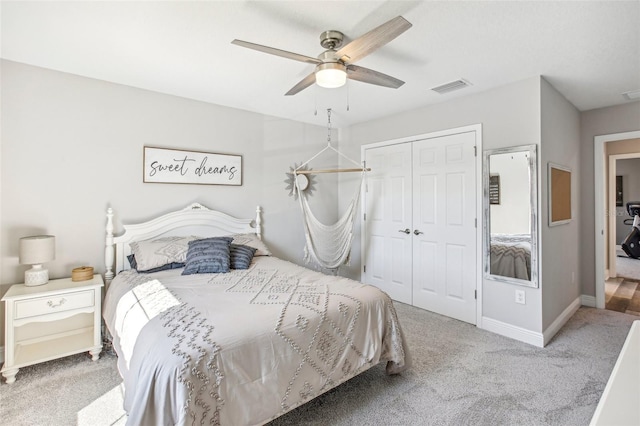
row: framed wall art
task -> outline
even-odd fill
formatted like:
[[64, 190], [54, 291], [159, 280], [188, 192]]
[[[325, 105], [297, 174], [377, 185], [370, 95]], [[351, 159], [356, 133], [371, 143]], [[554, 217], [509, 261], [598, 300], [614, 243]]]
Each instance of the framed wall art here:
[[500, 176], [497, 174], [491, 174], [489, 177], [489, 203], [492, 205], [500, 205]]
[[549, 226], [554, 226], [569, 223], [572, 219], [572, 208], [571, 203], [572, 191], [571, 184], [572, 174], [571, 169], [552, 163], [548, 163], [548, 192]]
[[620, 176], [616, 176], [616, 206], [624, 206], [623, 193], [623, 176], [618, 175]]
[[143, 153], [143, 183], [168, 183], [222, 185], [233, 185], [238, 186], [242, 185], [242, 155], [220, 154], [216, 153], [152, 147], [145, 146]]

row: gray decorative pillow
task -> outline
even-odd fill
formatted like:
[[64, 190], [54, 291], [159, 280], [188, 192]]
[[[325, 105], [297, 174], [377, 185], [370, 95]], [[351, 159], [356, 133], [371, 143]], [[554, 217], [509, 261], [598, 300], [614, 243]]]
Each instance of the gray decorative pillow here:
[[185, 263], [189, 242], [198, 239], [194, 236], [182, 237], [175, 236], [173, 237], [163, 237], [150, 240], [140, 241], [129, 243], [137, 263], [137, 270], [145, 271], [161, 267], [164, 265], [172, 263]]
[[271, 252], [263, 241], [255, 234], [246, 233], [248, 234], [237, 234], [233, 235], [233, 244], [250, 246], [256, 248], [255, 256], [270, 256]]
[[195, 240], [188, 243], [188, 249], [186, 257], [186, 263], [182, 275], [209, 273], [225, 273], [230, 271], [230, 244], [233, 239], [230, 237], [214, 237], [199, 240]]
[[230, 246], [230, 253], [231, 269], [248, 269], [257, 250], [256, 248], [243, 245], [232, 244]]
[[134, 269], [140, 273], [150, 273], [162, 271], [167, 270], [183, 268], [186, 265], [183, 263], [173, 262], [159, 267], [148, 270], [142, 270], [138, 269], [136, 260], [134, 255], [133, 254], [126, 256], [132, 269]]

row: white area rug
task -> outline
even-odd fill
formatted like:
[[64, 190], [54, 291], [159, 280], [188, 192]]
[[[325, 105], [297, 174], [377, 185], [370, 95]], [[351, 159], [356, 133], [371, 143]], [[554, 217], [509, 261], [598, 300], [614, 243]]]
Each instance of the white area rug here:
[[636, 259], [628, 258], [622, 249], [618, 247], [616, 251], [617, 252], [616, 263], [616, 272], [618, 277], [622, 277], [636, 280], [640, 280], [640, 259]]

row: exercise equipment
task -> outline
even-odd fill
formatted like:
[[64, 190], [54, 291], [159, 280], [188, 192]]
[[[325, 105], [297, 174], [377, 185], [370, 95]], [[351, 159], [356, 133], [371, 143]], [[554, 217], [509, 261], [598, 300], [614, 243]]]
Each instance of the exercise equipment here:
[[621, 245], [624, 252], [631, 258], [636, 259], [640, 259], [640, 201], [633, 201], [626, 204], [627, 211], [633, 219], [627, 219], [623, 222], [626, 224], [631, 224], [632, 228], [630, 232], [622, 243]]

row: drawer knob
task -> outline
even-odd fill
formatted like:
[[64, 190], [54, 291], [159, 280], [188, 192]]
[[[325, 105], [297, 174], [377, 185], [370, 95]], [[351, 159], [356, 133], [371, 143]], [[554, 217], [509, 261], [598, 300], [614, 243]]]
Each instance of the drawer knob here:
[[58, 302], [59, 303], [56, 303], [51, 300], [50, 300], [47, 302], [48, 304], [51, 308], [55, 308], [60, 306], [64, 304], [66, 301], [66, 299], [65, 298], [61, 298]]

